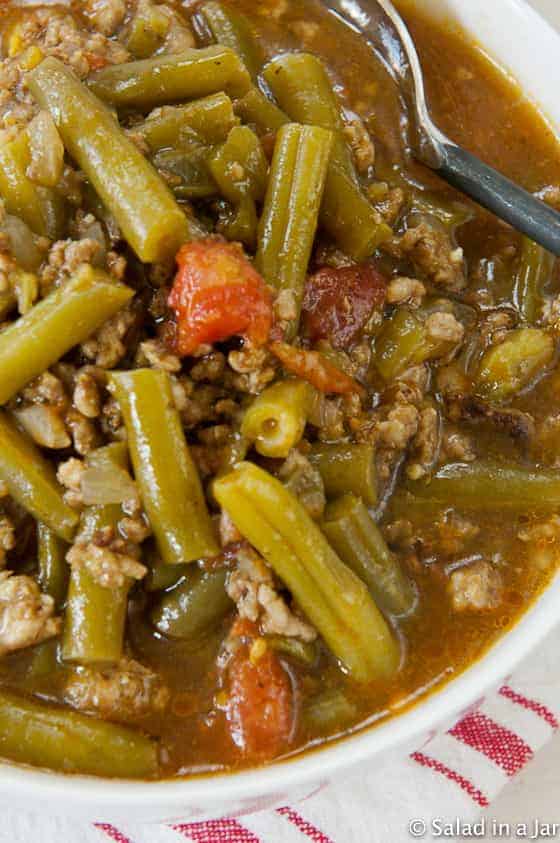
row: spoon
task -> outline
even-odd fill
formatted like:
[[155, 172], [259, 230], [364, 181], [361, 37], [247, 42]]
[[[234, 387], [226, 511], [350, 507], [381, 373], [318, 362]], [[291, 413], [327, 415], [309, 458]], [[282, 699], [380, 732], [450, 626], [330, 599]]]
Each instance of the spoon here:
[[371, 47], [384, 58], [401, 91], [409, 113], [412, 152], [416, 158], [434, 170], [440, 177], [506, 222], [554, 254], [560, 257], [560, 213], [555, 210], [449, 139], [432, 121], [427, 104], [421, 63], [412, 37], [402, 18], [390, 0], [324, 0], [324, 5], [347, 25], [366, 38]]

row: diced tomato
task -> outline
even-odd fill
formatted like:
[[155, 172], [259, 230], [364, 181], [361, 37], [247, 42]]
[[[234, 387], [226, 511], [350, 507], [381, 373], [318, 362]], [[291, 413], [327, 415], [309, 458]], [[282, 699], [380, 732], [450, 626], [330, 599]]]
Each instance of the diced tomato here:
[[246, 257], [240, 245], [214, 239], [189, 242], [177, 254], [178, 271], [168, 302], [175, 313], [177, 324], [175, 338], [176, 352], [181, 355], [190, 355], [202, 344], [223, 341], [237, 334], [258, 345], [266, 344], [272, 324], [272, 300], [270, 292], [263, 279]]
[[321, 392], [338, 394], [361, 393], [364, 389], [353, 378], [349, 376], [332, 363], [321, 353], [295, 347], [282, 342], [275, 341], [270, 344], [270, 349], [279, 360], [287, 371], [310, 383]]
[[312, 342], [322, 339], [328, 339], [335, 348], [346, 348], [357, 339], [374, 311], [382, 307], [385, 300], [387, 283], [384, 277], [369, 263], [338, 268], [323, 267], [308, 279], [303, 304], [303, 326]]
[[227, 714], [233, 740], [246, 757], [261, 761], [275, 757], [287, 748], [292, 734], [295, 717], [295, 701], [291, 680], [276, 654], [268, 649], [258, 658], [250, 659], [251, 645], [258, 635], [256, 625], [240, 621], [233, 626], [232, 633], [243, 640], [228, 665], [229, 696]]

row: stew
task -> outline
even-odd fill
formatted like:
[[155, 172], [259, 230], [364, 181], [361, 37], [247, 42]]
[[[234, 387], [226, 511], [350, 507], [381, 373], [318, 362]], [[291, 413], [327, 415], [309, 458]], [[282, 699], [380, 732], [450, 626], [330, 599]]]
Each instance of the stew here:
[[[313, 747], [396, 714], [468, 667], [518, 619], [554, 575], [560, 548], [559, 270], [553, 257], [453, 191], [410, 157], [403, 104], [380, 59], [315, 0], [205, 1], [87, 0], [51, 5], [3, 3], [0, 25], [0, 756], [41, 767], [111, 777], [155, 779], [257, 765]], [[555, 136], [510, 80], [462, 33], [427, 20], [414, 5], [401, 4], [422, 56], [433, 115], [450, 136], [550, 203], [560, 208], [560, 153]]]

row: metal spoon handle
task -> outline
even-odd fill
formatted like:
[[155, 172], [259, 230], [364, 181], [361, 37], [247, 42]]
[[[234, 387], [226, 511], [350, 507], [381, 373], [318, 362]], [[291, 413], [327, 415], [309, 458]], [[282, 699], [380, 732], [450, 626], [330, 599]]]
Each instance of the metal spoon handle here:
[[555, 210], [462, 148], [450, 143], [442, 143], [440, 147], [441, 163], [437, 170], [440, 176], [452, 185], [471, 197], [483, 206], [554, 254], [560, 257], [560, 213]]

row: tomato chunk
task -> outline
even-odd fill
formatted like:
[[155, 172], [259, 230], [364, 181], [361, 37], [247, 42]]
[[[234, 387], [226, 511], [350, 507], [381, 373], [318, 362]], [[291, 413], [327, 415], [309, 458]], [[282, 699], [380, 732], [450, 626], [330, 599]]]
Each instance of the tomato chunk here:
[[328, 339], [335, 348], [346, 348], [358, 339], [373, 312], [383, 306], [386, 294], [387, 281], [369, 262], [358, 265], [338, 268], [323, 267], [307, 280], [302, 313], [304, 329], [312, 342], [322, 339]]
[[243, 637], [243, 642], [236, 651], [228, 665], [229, 697], [227, 716], [233, 740], [246, 757], [262, 761], [273, 758], [286, 750], [291, 739], [295, 718], [295, 699], [290, 678], [274, 651], [267, 650], [257, 658], [251, 658], [251, 646], [258, 637], [258, 631], [255, 625], [243, 622], [234, 626], [232, 633]]
[[270, 350], [281, 362], [284, 368], [289, 372], [310, 383], [321, 392], [339, 394], [362, 393], [363, 389], [359, 383], [332, 363], [321, 353], [295, 347], [279, 341], [270, 343]]
[[263, 279], [245, 256], [241, 246], [216, 239], [188, 242], [177, 254], [178, 271], [167, 303], [175, 311], [176, 323], [175, 349], [179, 355], [190, 355], [202, 344], [222, 341], [236, 335], [246, 338], [258, 345], [266, 344], [272, 324], [272, 302], [271, 295]]

